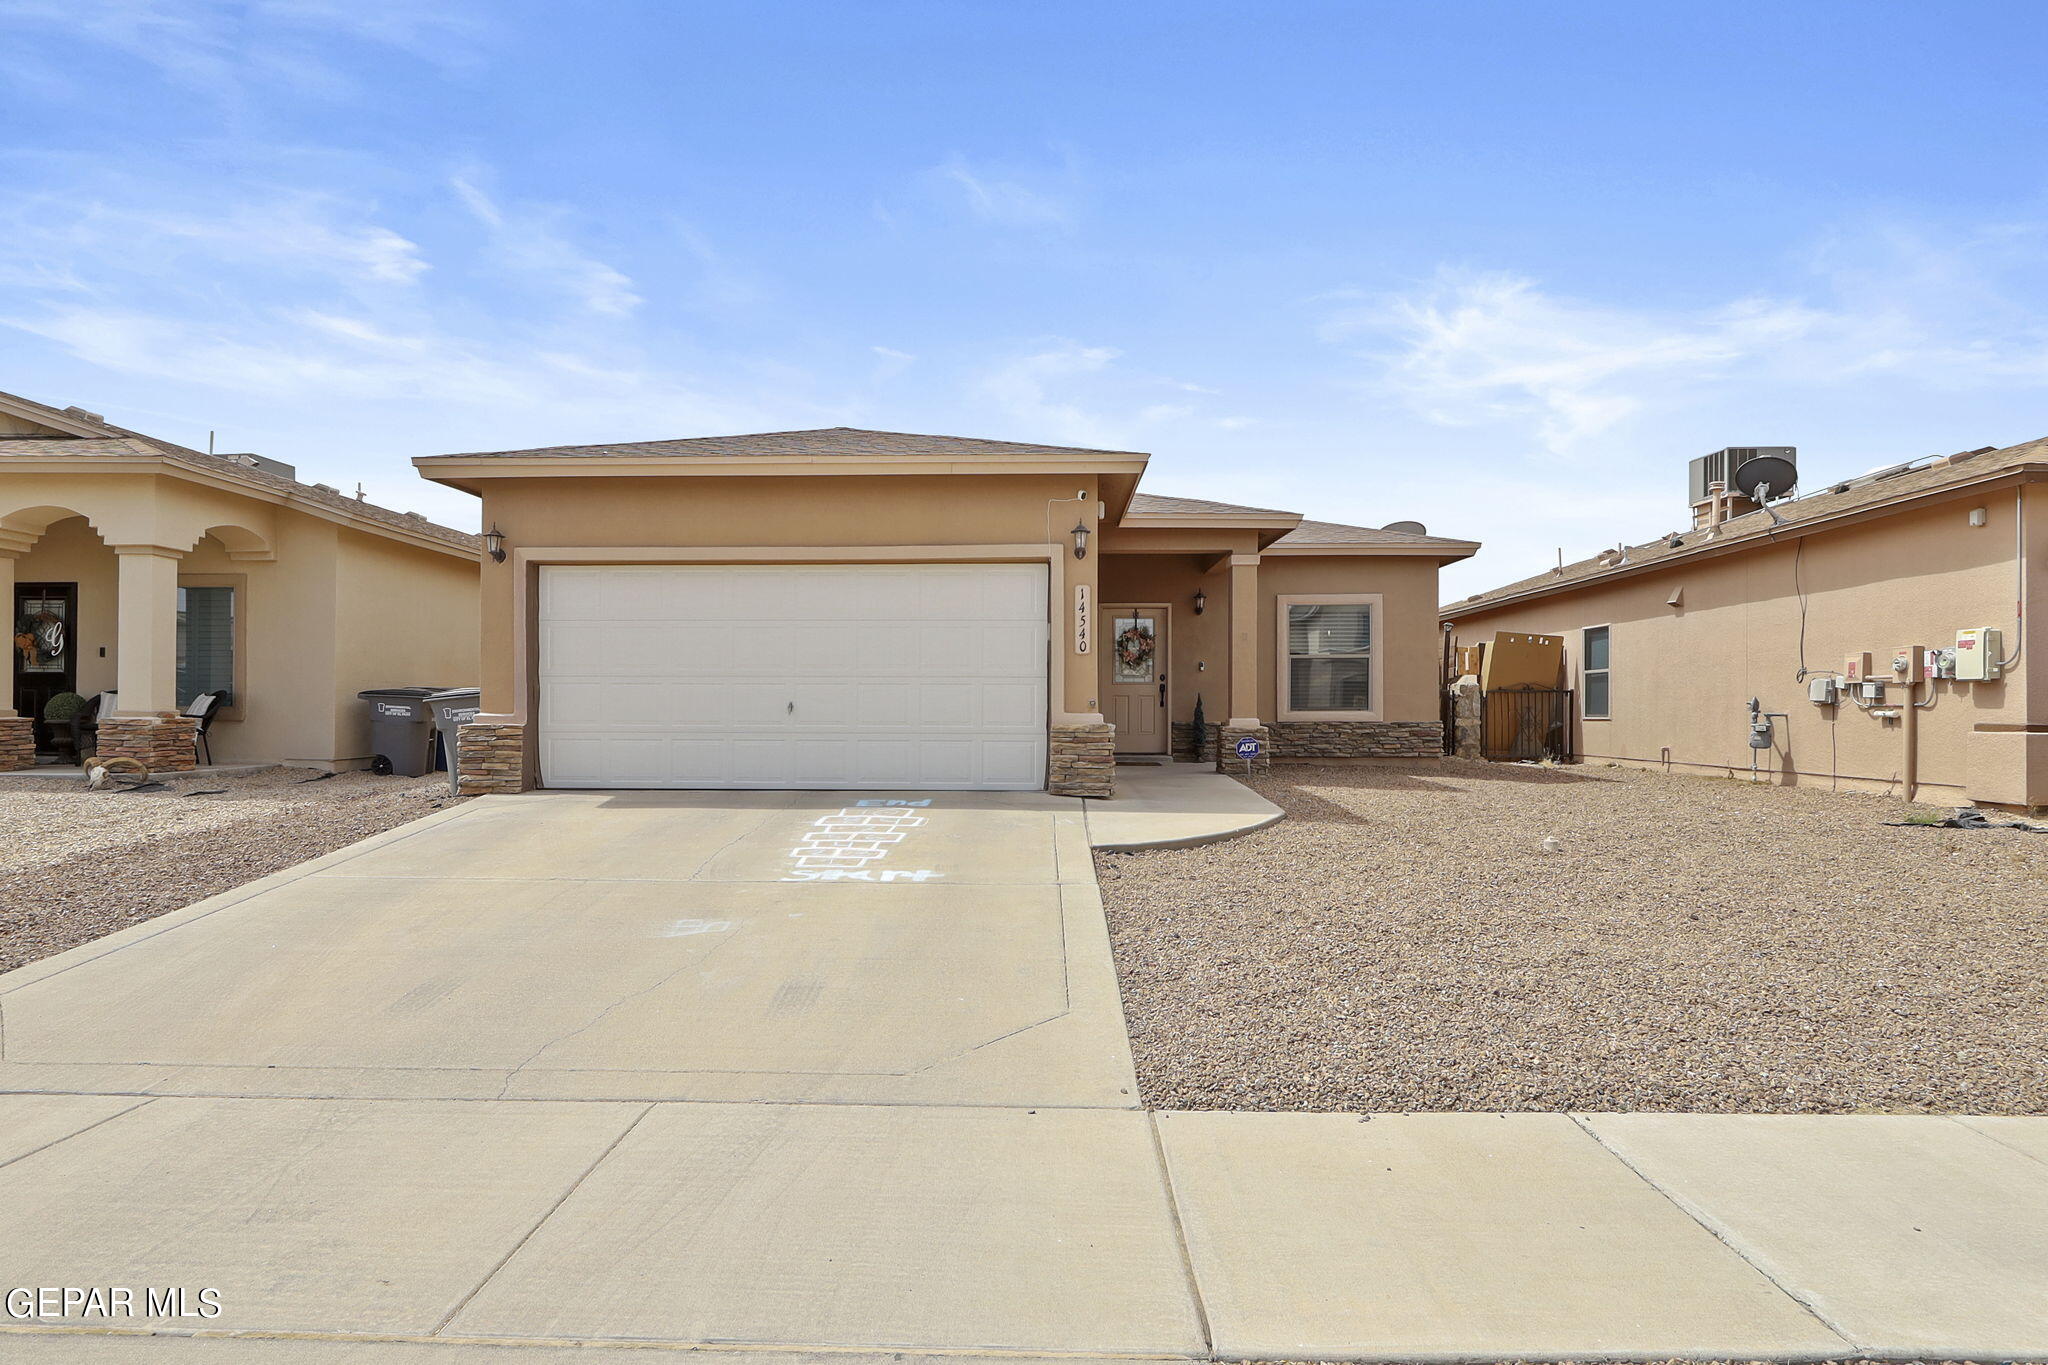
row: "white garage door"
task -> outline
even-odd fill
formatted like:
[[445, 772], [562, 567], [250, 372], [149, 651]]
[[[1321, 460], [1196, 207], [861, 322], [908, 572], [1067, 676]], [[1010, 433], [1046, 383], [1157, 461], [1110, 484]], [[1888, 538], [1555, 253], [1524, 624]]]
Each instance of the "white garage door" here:
[[543, 567], [540, 585], [540, 743], [543, 782], [551, 787], [1039, 789], [1044, 784], [1047, 705], [1047, 570], [1035, 565], [822, 565], [719, 567]]

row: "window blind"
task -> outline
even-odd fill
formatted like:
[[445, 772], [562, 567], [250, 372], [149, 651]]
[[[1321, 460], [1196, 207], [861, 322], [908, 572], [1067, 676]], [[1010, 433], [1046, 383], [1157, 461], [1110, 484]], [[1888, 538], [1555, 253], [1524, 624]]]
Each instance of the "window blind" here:
[[226, 586], [180, 587], [177, 629], [177, 703], [182, 708], [202, 693], [232, 691], [234, 675], [234, 588]]

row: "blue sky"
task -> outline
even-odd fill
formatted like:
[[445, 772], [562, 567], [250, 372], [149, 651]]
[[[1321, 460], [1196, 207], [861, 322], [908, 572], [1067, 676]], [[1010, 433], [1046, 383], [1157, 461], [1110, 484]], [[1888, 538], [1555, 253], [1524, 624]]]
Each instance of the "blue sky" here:
[[1809, 484], [1909, 457], [2048, 436], [2048, 103], [2039, 96], [2048, 9], [2038, 4], [1106, 3], [431, 0], [0, 0], [0, 387], [180, 440], [295, 460], [304, 475], [470, 526], [474, 502], [417, 481], [405, 460], [447, 451], [845, 424], [1152, 450], [1150, 490], [1276, 506], [1368, 525], [1409, 517], [1489, 547], [1445, 576], [1454, 596], [1682, 523], [1685, 460], [1726, 444], [1798, 444]]

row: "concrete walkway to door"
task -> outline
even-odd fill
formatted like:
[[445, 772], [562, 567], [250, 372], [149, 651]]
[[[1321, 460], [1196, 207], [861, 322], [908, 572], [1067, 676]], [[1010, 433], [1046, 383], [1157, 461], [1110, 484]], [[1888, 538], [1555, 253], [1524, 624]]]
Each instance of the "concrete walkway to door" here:
[[699, 1365], [1001, 1356], [1326, 1359], [2048, 1357], [2048, 1120], [1511, 1115], [1151, 1114], [1139, 1109], [1080, 802], [1041, 796], [775, 793], [554, 794], [480, 800], [0, 979], [0, 1286], [131, 1286], [188, 1291], [153, 1317], [17, 1312], [0, 1319], [0, 1360], [225, 1365], [496, 1365], [625, 1359], [624, 1347], [689, 1349]]

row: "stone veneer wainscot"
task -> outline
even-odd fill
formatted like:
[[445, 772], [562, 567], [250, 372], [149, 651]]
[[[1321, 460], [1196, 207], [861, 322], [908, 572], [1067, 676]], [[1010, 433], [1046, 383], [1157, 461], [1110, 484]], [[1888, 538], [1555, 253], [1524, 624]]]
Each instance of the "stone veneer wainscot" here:
[[1103, 724], [1052, 725], [1049, 729], [1049, 759], [1048, 792], [1057, 795], [1106, 798], [1114, 793], [1114, 726]]
[[15, 715], [15, 717], [0, 717], [0, 772], [25, 770], [35, 766], [35, 745], [32, 719]]
[[[1414, 759], [1442, 756], [1442, 728], [1438, 722], [1276, 722], [1252, 732], [1267, 741], [1267, 756], [1278, 759], [1357, 758]], [[1198, 753], [1192, 723], [1176, 722], [1173, 726], [1173, 746], [1176, 757], [1194, 761], [1215, 762], [1219, 726], [1209, 726]]]
[[195, 743], [196, 723], [194, 719], [167, 713], [152, 716], [118, 717], [103, 719], [98, 723], [96, 756], [102, 759], [122, 757], [136, 760], [153, 773], [189, 771], [196, 767]]
[[522, 724], [472, 722], [460, 726], [457, 739], [458, 790], [461, 795], [507, 794], [525, 791], [525, 728]]

